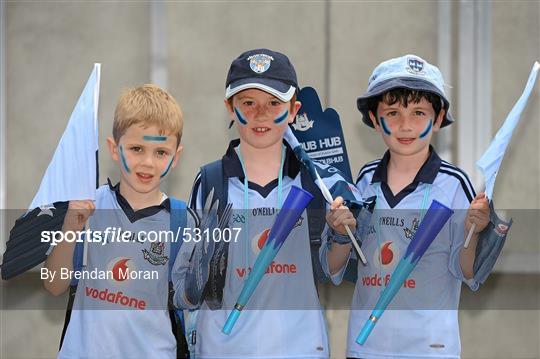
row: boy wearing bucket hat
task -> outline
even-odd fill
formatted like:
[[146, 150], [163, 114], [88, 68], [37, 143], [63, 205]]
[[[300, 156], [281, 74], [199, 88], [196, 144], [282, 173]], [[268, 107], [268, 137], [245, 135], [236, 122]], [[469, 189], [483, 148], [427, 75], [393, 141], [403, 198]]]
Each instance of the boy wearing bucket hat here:
[[[368, 266], [358, 266], [358, 276], [349, 319], [347, 356], [351, 358], [399, 358], [404, 357], [457, 358], [461, 355], [457, 311], [462, 281], [476, 291], [479, 284], [474, 278], [473, 268], [479, 233], [488, 225], [490, 212], [488, 202], [483, 193], [476, 195], [467, 175], [460, 169], [440, 159], [430, 142], [434, 134], [454, 121], [449, 110], [450, 105], [444, 90], [445, 83], [439, 69], [418, 56], [406, 55], [383, 62], [377, 66], [371, 75], [366, 93], [356, 101], [364, 123], [379, 133], [388, 149], [381, 159], [367, 163], [360, 171], [355, 184], [364, 198], [376, 197], [375, 210], [367, 231], [363, 236], [362, 248], [368, 259]], [[454, 215], [433, 242], [416, 268], [407, 279], [365, 343], [359, 346], [356, 338], [405, 251], [430, 204], [434, 199], [454, 210]], [[464, 250], [463, 243], [473, 223], [477, 225], [470, 246]]]
[[[195, 308], [200, 305], [195, 321], [191, 315], [187, 334], [196, 358], [329, 358], [329, 349], [325, 322], [319, 301], [312, 264], [310, 221], [306, 210], [289, 235], [247, 304], [230, 335], [224, 334], [222, 329], [251, 270], [279, 210], [293, 185], [309, 190], [308, 181], [317, 188], [283, 137], [288, 125], [292, 122], [301, 105], [296, 99], [298, 85], [294, 67], [284, 54], [266, 49], [258, 49], [245, 52], [232, 62], [226, 81], [225, 105], [230, 118], [236, 125], [240, 139], [232, 140], [222, 159], [202, 167], [196, 178], [189, 206], [198, 210], [210, 207], [207, 198], [219, 199], [219, 212], [224, 213], [226, 204], [232, 204], [233, 211], [228, 222], [231, 229], [241, 229], [240, 234], [229, 242], [217, 242], [207, 270], [202, 268], [196, 282], [205, 284], [204, 289], [189, 279], [199, 265], [190, 257], [200, 258], [189, 244], [182, 247], [179, 257], [186, 259], [176, 262], [181, 264], [175, 271], [175, 303], [182, 308]], [[343, 210], [329, 216], [335, 236], [347, 234], [343, 225], [357, 226], [351, 211]], [[351, 246], [332, 243], [334, 247], [348, 254]], [[328, 236], [322, 238], [318, 232], [319, 248], [325, 246]], [[332, 203], [332, 208], [340, 208], [341, 198]]]

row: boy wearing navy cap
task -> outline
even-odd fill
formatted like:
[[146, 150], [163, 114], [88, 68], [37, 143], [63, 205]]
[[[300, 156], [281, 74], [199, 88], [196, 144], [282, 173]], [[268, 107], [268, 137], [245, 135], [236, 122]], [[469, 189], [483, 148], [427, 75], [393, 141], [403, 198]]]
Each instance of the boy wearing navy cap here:
[[[433, 134], [454, 121], [449, 111], [449, 104], [444, 91], [445, 82], [439, 69], [416, 55], [407, 55], [384, 62], [377, 66], [370, 78], [367, 92], [356, 101], [363, 118], [363, 122], [380, 134], [388, 149], [382, 159], [370, 162], [363, 166], [355, 184], [364, 198], [376, 197], [376, 204], [370, 225], [363, 237], [362, 248], [368, 259], [368, 266], [358, 266], [358, 275], [349, 320], [347, 356], [351, 358], [459, 358], [460, 346], [457, 310], [460, 296], [461, 282], [466, 282], [474, 291], [478, 288], [473, 269], [479, 234], [489, 223], [490, 209], [484, 193], [476, 195], [467, 175], [460, 169], [440, 159], [430, 142]], [[431, 245], [381, 318], [364, 345], [357, 344], [356, 338], [405, 251], [430, 204], [435, 199], [456, 212]], [[464, 241], [474, 222], [476, 229], [469, 247], [464, 249]]]
[[[309, 228], [306, 210], [291, 232], [248, 303], [230, 335], [223, 334], [222, 329], [275, 219], [278, 211], [293, 185], [302, 187], [305, 180], [301, 166], [284, 137], [288, 124], [292, 122], [301, 105], [296, 99], [298, 85], [294, 67], [285, 55], [266, 49], [256, 49], [244, 53], [232, 62], [226, 81], [225, 105], [232, 121], [236, 123], [240, 139], [232, 141], [222, 159], [202, 167], [193, 187], [190, 207], [201, 210], [211, 192], [220, 199], [220, 206], [230, 202], [235, 211], [229, 223], [230, 227], [242, 228], [237, 240], [227, 244], [216, 244], [204, 292], [199, 297], [190, 286], [189, 271], [198, 265], [190, 259], [193, 247], [186, 243], [179, 254], [184, 260], [176, 261], [181, 265], [174, 271], [176, 287], [175, 303], [180, 307], [191, 308], [201, 305], [195, 322], [188, 326], [188, 335], [195, 348], [196, 358], [329, 358], [329, 349], [325, 322], [318, 298], [313, 272]], [[357, 224], [349, 210], [342, 210], [331, 216], [331, 229], [345, 236], [344, 224], [354, 228]], [[348, 254], [351, 246], [331, 245]], [[336, 209], [342, 207], [340, 197], [331, 206]], [[321, 249], [326, 245], [328, 238], [323, 235]]]

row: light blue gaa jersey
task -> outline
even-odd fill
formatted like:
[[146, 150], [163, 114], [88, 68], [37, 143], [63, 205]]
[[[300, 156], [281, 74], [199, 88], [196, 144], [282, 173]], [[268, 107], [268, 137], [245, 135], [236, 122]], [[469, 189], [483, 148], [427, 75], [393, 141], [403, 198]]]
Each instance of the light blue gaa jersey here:
[[[234, 149], [234, 140], [222, 161], [228, 181], [228, 200], [233, 206], [234, 211], [229, 222], [230, 228], [242, 228], [236, 243], [230, 243], [229, 247], [227, 269], [223, 294], [223, 305], [221, 310], [210, 310], [205, 301], [198, 313], [196, 325], [196, 358], [305, 358], [329, 358], [329, 349], [325, 321], [318, 297], [312, 270], [312, 264], [306, 210], [288, 237], [247, 304], [230, 335], [222, 334], [222, 328], [242, 289], [245, 280], [256, 259], [262, 245], [261, 234], [272, 227], [277, 214], [279, 187], [276, 180], [264, 187], [250, 183], [248, 191], [248, 210], [244, 210], [244, 183], [242, 167]], [[301, 188], [300, 164], [288, 146], [284, 163], [281, 199], [285, 200], [293, 184]], [[178, 254], [185, 260], [175, 262], [178, 266], [173, 272], [173, 280], [177, 279], [181, 284], [187, 271], [187, 262], [191, 249], [185, 245]], [[192, 207], [201, 208], [201, 190], [198, 175], [192, 195]], [[177, 295], [177, 305], [190, 306]]]
[[[89, 273], [94, 270], [104, 274], [106, 279], [80, 279], [78, 285], [70, 321], [58, 358], [176, 358], [176, 340], [173, 334], [167, 306], [169, 273], [170, 241], [150, 243], [151, 236], [144, 242], [143, 237], [153, 231], [168, 231], [170, 227], [169, 201], [164, 197], [162, 204], [134, 212], [126, 201], [119, 193], [118, 185], [113, 188], [110, 184], [99, 187], [96, 196], [96, 209], [89, 222], [90, 230], [104, 233], [107, 227], [120, 229], [122, 233], [133, 233], [128, 242], [89, 243], [88, 248], [87, 266], [83, 270]], [[193, 226], [194, 222], [193, 216], [188, 216], [188, 227]]]
[[[370, 226], [363, 240], [362, 248], [368, 260], [368, 266], [358, 265], [358, 276], [349, 319], [347, 357], [367, 358], [460, 358], [460, 345], [458, 321], [458, 307], [462, 280], [466, 281], [461, 271], [459, 254], [464, 242], [464, 218], [468, 207], [475, 195], [470, 181], [462, 171], [452, 165], [441, 160], [431, 147], [430, 156], [418, 173], [413, 183], [394, 196], [387, 184], [387, 168], [389, 157], [388, 151], [382, 160], [370, 162], [361, 169], [357, 181], [357, 186], [363, 198], [377, 196], [377, 202]], [[358, 345], [355, 341], [395, 268], [405, 252], [420, 222], [422, 215], [434, 199], [453, 209], [454, 214], [430, 246], [385, 312], [364, 345]], [[471, 288], [476, 290], [479, 284], [469, 281]]]

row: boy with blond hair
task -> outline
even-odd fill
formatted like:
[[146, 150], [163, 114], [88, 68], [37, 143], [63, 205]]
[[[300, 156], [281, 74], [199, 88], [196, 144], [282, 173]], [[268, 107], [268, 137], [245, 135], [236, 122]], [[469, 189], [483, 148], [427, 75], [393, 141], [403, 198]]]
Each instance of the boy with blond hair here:
[[[172, 240], [151, 241], [151, 234], [171, 229], [171, 202], [177, 209], [176, 200], [168, 198], [160, 189], [161, 182], [176, 165], [182, 150], [181, 141], [183, 122], [181, 110], [177, 102], [169, 93], [154, 85], [145, 85], [125, 91], [117, 103], [113, 126], [113, 137], [107, 138], [107, 144], [112, 158], [119, 166], [120, 180], [115, 186], [110, 181], [97, 189], [95, 202], [87, 200], [70, 201], [62, 229], [64, 233], [81, 231], [88, 220], [93, 240], [101, 232], [98, 243], [90, 242], [86, 250], [87, 264], [80, 269], [82, 244], [64, 241], [57, 244], [46, 260], [45, 267], [56, 275], [53, 280], [44, 281], [45, 288], [55, 296], [65, 292], [71, 284], [76, 286], [72, 312], [58, 356], [60, 358], [151, 358], [175, 358], [177, 354], [177, 343], [171, 328], [171, 320], [167, 306], [169, 290], [169, 263], [175, 256]], [[192, 213], [187, 219], [187, 227], [193, 228], [197, 221]], [[62, 271], [70, 273], [70, 276], [59, 276]]]

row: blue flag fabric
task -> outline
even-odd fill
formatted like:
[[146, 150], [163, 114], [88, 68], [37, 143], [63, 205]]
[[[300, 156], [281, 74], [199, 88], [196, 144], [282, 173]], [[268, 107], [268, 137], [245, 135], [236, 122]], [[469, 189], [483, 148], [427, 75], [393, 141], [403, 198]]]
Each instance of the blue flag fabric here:
[[492, 199], [496, 177], [507, 147], [514, 130], [518, 123], [522, 113], [527, 103], [529, 97], [534, 87], [540, 66], [539, 62], [535, 62], [530, 74], [525, 88], [521, 96], [512, 109], [506, 118], [503, 124], [492, 141], [489, 147], [480, 159], [476, 163], [477, 167], [481, 170], [485, 178], [486, 186], [485, 192], [488, 199]]
[[43, 178], [38, 191], [29, 207], [30, 210], [39, 207], [50, 205], [55, 202], [74, 200], [95, 200], [97, 168], [96, 152], [99, 146], [98, 137], [98, 122], [97, 118], [99, 94], [100, 74], [100, 64], [94, 64], [94, 68], [78, 101], [72, 113], [67, 126]]
[[321, 185], [317, 178], [317, 173], [323, 182], [329, 190], [333, 198], [339, 196], [343, 197], [348, 207], [352, 210], [359, 210], [362, 206], [361, 196], [356, 187], [346, 180], [346, 178], [340, 170], [334, 167], [312, 159], [306, 152], [293, 133], [290, 127], [286, 130], [284, 137], [285, 141], [290, 145], [299, 161], [305, 166], [307, 167], [311, 177], [320, 189]]

